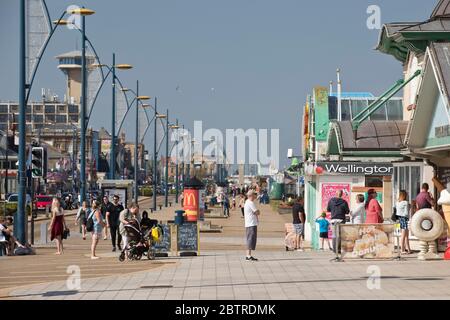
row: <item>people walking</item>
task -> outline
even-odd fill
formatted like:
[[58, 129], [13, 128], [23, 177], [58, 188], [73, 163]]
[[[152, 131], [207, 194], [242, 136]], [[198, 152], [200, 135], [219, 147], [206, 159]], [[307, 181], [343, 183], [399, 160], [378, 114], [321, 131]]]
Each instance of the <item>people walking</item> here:
[[327, 212], [331, 212], [331, 220], [333, 236], [333, 249], [335, 253], [340, 253], [341, 249], [339, 236], [337, 233], [339, 224], [346, 224], [346, 217], [350, 212], [348, 204], [346, 200], [342, 198], [343, 196], [343, 190], [339, 190], [336, 192], [336, 196], [330, 199], [327, 205]]
[[[103, 198], [103, 201], [100, 208], [101, 213], [103, 221], [107, 221], [107, 215], [109, 215], [112, 209], [111, 207], [112, 205], [110, 201], [109, 200], [108, 196], [105, 195]], [[103, 228], [103, 240], [107, 240], [108, 238], [108, 228]]]
[[416, 197], [416, 202], [417, 210], [426, 209], [430, 209], [434, 207], [435, 207], [435, 201], [433, 197], [429, 191], [429, 187], [428, 183], [423, 183], [422, 186], [421, 191]]
[[295, 241], [295, 249], [298, 251], [304, 251], [302, 239], [304, 236], [304, 228], [306, 220], [306, 216], [303, 204], [303, 198], [299, 197], [298, 197], [295, 202], [292, 209], [293, 219], [293, 224], [296, 236]]
[[365, 203], [366, 215], [365, 223], [368, 224], [372, 224], [383, 223], [383, 220], [382, 209], [377, 199], [377, 192], [373, 189], [369, 189], [368, 192], [368, 197]]
[[242, 193], [240, 196], [239, 205], [238, 205], [241, 211], [242, 217], [243, 219], [244, 217], [244, 209], [245, 203], [247, 199]]
[[123, 205], [119, 202], [121, 198], [117, 195], [113, 195], [113, 202], [110, 207], [109, 212], [107, 212], [106, 218], [107, 226], [110, 230], [111, 239], [112, 245], [112, 251], [115, 252], [116, 250], [116, 244], [120, 251], [121, 249], [121, 243], [122, 239], [121, 235], [119, 231], [120, 219], [120, 214], [124, 209]]
[[324, 250], [324, 244], [325, 240], [327, 241], [328, 249], [332, 250], [330, 243], [330, 242], [328, 235], [330, 222], [326, 219], [326, 212], [323, 212], [320, 217], [319, 217], [314, 221], [319, 224], [319, 235], [321, 242], [321, 250]]
[[350, 212], [351, 220], [352, 224], [363, 224], [365, 221], [366, 214], [365, 205], [365, 198], [363, 194], [357, 194], [356, 197], [356, 205], [355, 209]]
[[82, 237], [83, 240], [86, 240], [86, 228], [87, 218], [89, 214], [88, 202], [87, 201], [83, 201], [82, 205], [79, 209], [77, 213], [75, 224], [76, 225], [80, 224], [81, 225]]
[[102, 235], [103, 230], [106, 225], [103, 219], [103, 217], [101, 213], [100, 203], [96, 200], [95, 199], [92, 203], [92, 209], [89, 218], [92, 218], [93, 220], [92, 242], [91, 247], [91, 259], [95, 260], [100, 258], [96, 255], [96, 248], [98, 244], [99, 239]]
[[259, 223], [259, 219], [260, 211], [256, 207], [254, 201], [256, 200], [256, 196], [253, 190], [249, 190], [247, 194], [248, 199], [245, 201], [244, 208], [245, 223], [247, 244], [247, 250], [246, 261], [257, 261], [259, 260], [252, 256], [252, 251], [256, 250], [257, 238], [257, 227]]
[[395, 206], [396, 210], [396, 214], [399, 218], [401, 233], [401, 248], [402, 254], [411, 254], [409, 239], [409, 229], [408, 225], [409, 219], [409, 204], [407, 200], [407, 192], [404, 190], [400, 190], [398, 200]]
[[225, 217], [229, 217], [230, 215], [230, 204], [229, 199], [227, 195], [224, 195], [223, 200], [223, 209], [224, 215]]
[[62, 209], [60, 200], [57, 198], [53, 198], [52, 206], [51, 208], [52, 218], [48, 229], [51, 233], [51, 241], [56, 240], [57, 248], [56, 256], [63, 254], [63, 236], [64, 230], [67, 230], [67, 228], [64, 216], [64, 210]]
[[139, 214], [139, 206], [137, 203], [133, 203], [126, 209], [125, 209], [120, 213], [119, 218], [120, 223], [119, 230], [120, 233], [122, 237], [123, 243], [123, 249], [126, 250], [127, 248], [128, 242], [128, 238], [126, 232], [125, 225], [129, 224], [131, 220], [135, 219], [140, 222], [141, 218]]

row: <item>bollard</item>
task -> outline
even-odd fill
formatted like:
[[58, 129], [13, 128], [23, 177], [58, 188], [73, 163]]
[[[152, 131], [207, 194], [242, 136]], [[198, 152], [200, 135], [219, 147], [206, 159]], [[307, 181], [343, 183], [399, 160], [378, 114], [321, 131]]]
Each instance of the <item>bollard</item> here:
[[162, 205], [159, 205], [159, 210], [162, 210]]
[[153, 214], [154, 209], [152, 208], [149, 209], [151, 214], [152, 212]]
[[42, 222], [40, 225], [40, 244], [47, 244], [48, 234], [48, 222]]
[[172, 202], [169, 202], [169, 207], [173, 206], [172, 205]]

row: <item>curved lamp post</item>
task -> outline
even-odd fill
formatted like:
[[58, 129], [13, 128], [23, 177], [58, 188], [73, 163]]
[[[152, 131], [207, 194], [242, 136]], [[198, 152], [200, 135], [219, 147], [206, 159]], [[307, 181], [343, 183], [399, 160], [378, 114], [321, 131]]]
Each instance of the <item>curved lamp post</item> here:
[[[134, 102], [136, 103], [135, 122], [135, 135], [134, 158], [134, 201], [137, 205], [138, 201], [138, 197], [139, 193], [138, 182], [139, 164], [138, 159], [139, 135], [139, 103], [143, 108], [148, 107], [151, 105], [141, 103], [144, 101], [152, 99], [150, 96], [139, 95], [139, 80], [136, 83], [136, 91], [126, 88], [122, 88], [122, 92], [129, 92], [134, 93], [135, 97], [129, 105], [130, 107]], [[121, 123], [119, 129], [119, 133], [126, 115], [130, 109], [129, 107]]]
[[[37, 69], [43, 53], [48, 43], [56, 28], [53, 28], [43, 47], [40, 56], [33, 71], [30, 83], [27, 83], [26, 72], [26, 27], [25, 0], [20, 0], [19, 5], [19, 29], [20, 33], [19, 40], [19, 149], [18, 147], [19, 159], [18, 171], [19, 179], [18, 195], [17, 218], [15, 221], [15, 233], [18, 240], [22, 243], [26, 243], [27, 238], [26, 231], [27, 216], [26, 215], [26, 122], [26, 106]], [[85, 24], [85, 17], [94, 14], [94, 11], [86, 8], [73, 9], [75, 10], [64, 11], [58, 21], [60, 24], [65, 14], [76, 14], [82, 16], [82, 84], [83, 88], [82, 119], [82, 131], [85, 135], [85, 128], [84, 124], [86, 111], [86, 62], [85, 51], [86, 47]], [[82, 188], [85, 188], [85, 175], [83, 178]], [[84, 142], [84, 135], [82, 138], [82, 147], [85, 147]], [[82, 194], [83, 201], [85, 194]]]
[[105, 76], [105, 80], [112, 73], [112, 108], [111, 131], [111, 136], [110, 159], [110, 167], [109, 178], [113, 180], [115, 179], [116, 152], [115, 150], [116, 142], [116, 134], [115, 130], [116, 122], [116, 80], [118, 80], [116, 76], [116, 69], [123, 70], [128, 70], [133, 68], [133, 66], [129, 64], [116, 64], [115, 53], [113, 53], [112, 64], [111, 66], [106, 65], [102, 64], [93, 65], [93, 67], [103, 68], [107, 68], [109, 73]]

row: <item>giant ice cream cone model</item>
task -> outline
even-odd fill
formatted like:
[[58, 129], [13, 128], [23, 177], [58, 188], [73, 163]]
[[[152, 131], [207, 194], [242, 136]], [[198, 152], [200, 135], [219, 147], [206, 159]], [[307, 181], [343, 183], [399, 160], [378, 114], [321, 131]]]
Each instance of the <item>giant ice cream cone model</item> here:
[[440, 194], [440, 196], [438, 200], [438, 205], [441, 205], [447, 225], [447, 248], [444, 257], [446, 260], [450, 260], [450, 244], [449, 240], [450, 236], [450, 194], [449, 190], [447, 190], [437, 178], [433, 178], [433, 182]]

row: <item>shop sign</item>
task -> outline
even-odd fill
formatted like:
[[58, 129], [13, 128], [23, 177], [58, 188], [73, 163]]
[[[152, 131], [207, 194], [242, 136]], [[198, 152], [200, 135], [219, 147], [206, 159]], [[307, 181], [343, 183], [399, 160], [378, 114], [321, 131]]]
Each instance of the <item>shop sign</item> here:
[[[394, 171], [393, 163], [369, 163], [347, 162], [317, 162], [317, 168], [315, 172], [321, 172], [324, 174], [349, 175], [381, 176], [392, 176]], [[319, 168], [323, 170], [317, 170]]]
[[396, 257], [395, 250], [395, 224], [375, 224], [355, 225], [345, 224], [340, 226], [340, 234], [342, 259], [391, 259]]

